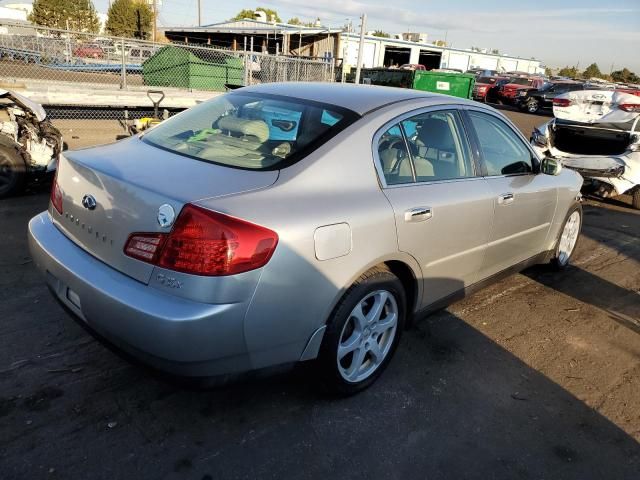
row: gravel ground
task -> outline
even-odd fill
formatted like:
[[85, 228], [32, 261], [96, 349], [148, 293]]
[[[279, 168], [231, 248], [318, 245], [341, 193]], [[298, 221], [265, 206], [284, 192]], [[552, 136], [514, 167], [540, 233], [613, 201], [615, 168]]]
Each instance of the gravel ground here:
[[[640, 468], [640, 214], [628, 208], [629, 199], [585, 203], [585, 224], [573, 267], [558, 275], [538, 266], [511, 277], [420, 321], [405, 333], [396, 357], [380, 380], [370, 390], [352, 398], [337, 400], [317, 394], [311, 370], [303, 366], [288, 374], [252, 379], [205, 391], [186, 388], [125, 361], [88, 336], [52, 299], [30, 260], [25, 239], [27, 219], [47, 207], [47, 193], [41, 190], [0, 203], [0, 479], [106, 479], [331, 478], [638, 479]], [[526, 134], [545, 117], [509, 112]]]

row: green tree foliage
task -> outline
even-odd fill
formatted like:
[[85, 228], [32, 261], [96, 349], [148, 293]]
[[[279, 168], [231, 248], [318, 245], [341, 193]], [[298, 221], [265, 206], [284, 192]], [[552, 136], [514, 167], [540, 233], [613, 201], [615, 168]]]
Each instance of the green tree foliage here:
[[571, 67], [565, 66], [558, 71], [558, 75], [560, 76], [572, 78], [578, 78], [580, 77], [580, 73], [577, 69], [576, 67]]
[[53, 28], [65, 29], [69, 28], [70, 30], [91, 33], [98, 33], [100, 29], [100, 23], [94, 6], [91, 0], [34, 0], [32, 13], [29, 15], [29, 19], [32, 23]]
[[111, 5], [108, 12], [108, 18], [106, 24], [106, 29], [109, 34], [116, 36], [143, 39], [148, 39], [152, 36], [153, 22], [153, 12], [146, 2], [133, 0], [115, 0]]
[[253, 19], [256, 17], [254, 15], [255, 11], [262, 11], [266, 13], [267, 21], [271, 21], [273, 16], [276, 22], [283, 22], [275, 10], [263, 7], [257, 7], [255, 10], [243, 9], [234, 16], [229, 20], [241, 20], [246, 18]]
[[596, 63], [593, 63], [587, 67], [583, 73], [583, 77], [586, 79], [595, 78], [600, 78], [602, 77], [602, 73]]
[[387, 33], [381, 30], [375, 30], [373, 34], [373, 36], [385, 38], [390, 38], [390, 34]]
[[635, 84], [640, 83], [640, 77], [626, 67], [621, 70], [615, 71], [611, 73], [611, 77], [613, 81], [623, 83], [630, 83]]

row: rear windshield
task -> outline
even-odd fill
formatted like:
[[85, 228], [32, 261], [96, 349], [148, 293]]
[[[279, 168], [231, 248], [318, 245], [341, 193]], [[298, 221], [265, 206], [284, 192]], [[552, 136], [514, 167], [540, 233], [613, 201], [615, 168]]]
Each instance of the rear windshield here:
[[493, 84], [498, 80], [494, 77], [480, 77], [477, 81], [476, 83], [491, 84]]
[[512, 84], [523, 85], [531, 85], [533, 81], [531, 79], [523, 78], [516, 78], [511, 81]]
[[356, 113], [336, 106], [287, 97], [259, 94], [235, 92], [222, 95], [192, 108], [158, 125], [143, 136], [143, 140], [155, 146], [196, 159], [232, 167], [255, 170], [271, 170], [283, 168], [295, 162], [317, 148], [358, 118]]

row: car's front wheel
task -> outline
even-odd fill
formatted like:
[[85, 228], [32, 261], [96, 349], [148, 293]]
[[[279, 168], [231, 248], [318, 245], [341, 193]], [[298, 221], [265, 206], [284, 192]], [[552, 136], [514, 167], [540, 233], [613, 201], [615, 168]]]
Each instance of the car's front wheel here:
[[406, 301], [404, 289], [399, 279], [384, 267], [377, 267], [362, 275], [347, 291], [334, 311], [329, 321], [317, 363], [325, 386], [332, 392], [344, 395], [354, 394], [370, 386], [380, 375], [389, 362], [397, 347], [405, 323]]
[[24, 160], [17, 150], [8, 146], [0, 145], [0, 198], [6, 197], [20, 193], [24, 185], [26, 173], [26, 168]]
[[579, 203], [570, 209], [567, 215], [556, 244], [554, 255], [551, 261], [551, 265], [556, 269], [560, 270], [566, 268], [569, 264], [572, 257], [575, 251], [582, 225], [582, 206]]

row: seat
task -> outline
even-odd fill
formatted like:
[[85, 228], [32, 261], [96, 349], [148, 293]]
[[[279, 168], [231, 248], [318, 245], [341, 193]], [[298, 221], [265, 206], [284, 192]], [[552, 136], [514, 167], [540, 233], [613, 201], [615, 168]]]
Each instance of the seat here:
[[[455, 141], [449, 125], [445, 120], [434, 118], [427, 118], [420, 122], [421, 127], [418, 131], [416, 146], [418, 154], [415, 160], [417, 176], [433, 177], [431, 179], [443, 179], [456, 178], [460, 176], [457, 158]], [[425, 173], [419, 173], [419, 165], [421, 165], [420, 170]]]

